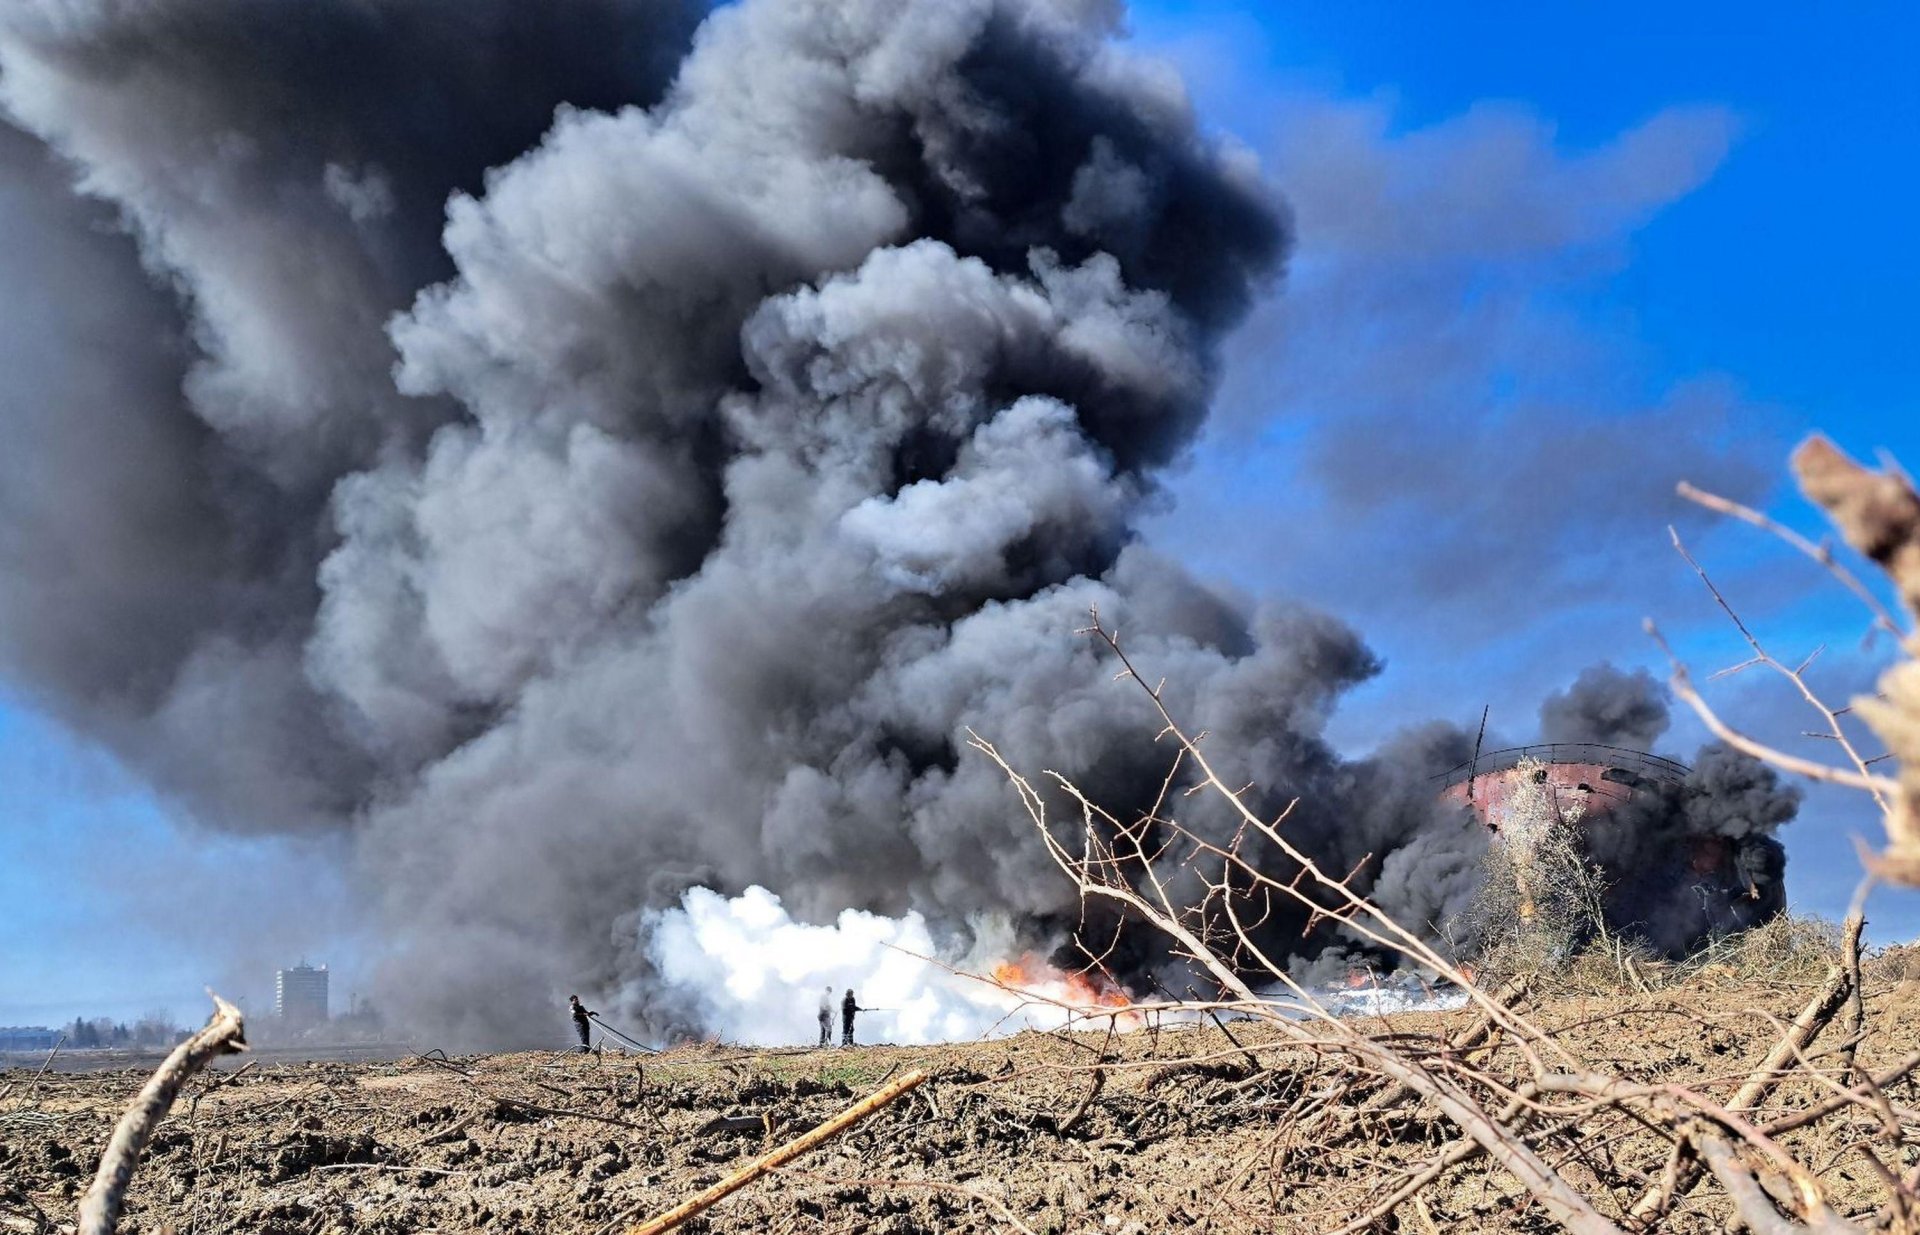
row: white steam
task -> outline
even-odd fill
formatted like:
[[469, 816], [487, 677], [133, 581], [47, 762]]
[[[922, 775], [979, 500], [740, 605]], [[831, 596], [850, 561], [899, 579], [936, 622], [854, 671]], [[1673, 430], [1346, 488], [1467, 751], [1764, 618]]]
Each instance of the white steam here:
[[1036, 1028], [1057, 1028], [1069, 1018], [1065, 1010], [1033, 1002], [969, 974], [984, 974], [1016, 952], [1013, 933], [1004, 921], [975, 921], [975, 944], [964, 957], [945, 956], [920, 912], [895, 918], [849, 909], [830, 926], [795, 922], [774, 892], [755, 885], [733, 899], [698, 886], [686, 892], [680, 906], [647, 914], [643, 932], [660, 983], [697, 1001], [705, 1027], [727, 1040], [756, 1045], [811, 1044], [817, 1040], [817, 1012], [823, 988], [832, 988], [834, 1042], [840, 1040], [839, 1000], [850, 987], [863, 1008], [856, 1025], [856, 1041], [911, 1044], [966, 1040]]

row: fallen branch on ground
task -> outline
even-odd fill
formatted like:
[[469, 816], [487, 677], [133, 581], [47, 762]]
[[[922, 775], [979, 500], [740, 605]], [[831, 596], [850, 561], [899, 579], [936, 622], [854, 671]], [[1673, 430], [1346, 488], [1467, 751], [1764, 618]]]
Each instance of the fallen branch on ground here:
[[625, 1235], [660, 1235], [708, 1209], [728, 1196], [814, 1148], [856, 1124], [926, 1081], [929, 1074], [922, 1070], [914, 1070], [805, 1134], [765, 1154], [737, 1172], [656, 1218], [628, 1229]]

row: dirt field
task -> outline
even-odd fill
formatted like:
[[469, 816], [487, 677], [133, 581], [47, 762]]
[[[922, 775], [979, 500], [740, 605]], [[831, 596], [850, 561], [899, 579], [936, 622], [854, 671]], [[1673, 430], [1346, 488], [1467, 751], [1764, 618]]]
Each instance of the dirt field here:
[[[1262, 1066], [1258, 1069], [1214, 1028], [1065, 1036], [1033, 1033], [974, 1045], [776, 1051], [695, 1044], [650, 1057], [530, 1054], [370, 1063], [259, 1063], [243, 1072], [196, 1078], [160, 1130], [136, 1178], [123, 1230], [191, 1232], [610, 1232], [665, 1209], [913, 1067], [935, 1078], [856, 1129], [682, 1228], [687, 1231], [856, 1233], [1245, 1231], [1334, 1229], [1458, 1133], [1429, 1112], [1405, 1108], [1328, 1144], [1303, 1142], [1299, 1129], [1326, 1067], [1270, 1046], [1254, 1028], [1234, 1028]], [[1655, 996], [1560, 998], [1534, 1010], [1589, 1065], [1710, 1088], [1743, 1076], [1805, 996], [1804, 982], [1723, 988], [1699, 981]], [[113, 1122], [145, 1071], [46, 1075], [16, 1069], [0, 1075], [0, 1227], [24, 1232], [68, 1225]], [[1550, 1230], [1509, 1179], [1480, 1163], [1461, 1166], [1381, 1230]], [[1864, 1065], [1880, 1067], [1920, 1044], [1920, 982], [1870, 983]], [[1807, 1133], [1831, 1143], [1798, 1145], [1843, 1214], [1862, 1170], [1849, 1163], [1846, 1114]], [[1687, 1199], [1662, 1230], [1723, 1230], [1723, 1201], [1709, 1184]], [[1418, 1035], [1468, 1023], [1466, 1012], [1397, 1015], [1379, 1029]], [[1658, 1171], [1660, 1144], [1603, 1146]], [[1807, 1103], [1809, 1087], [1783, 1086], [1768, 1109]], [[707, 1127], [721, 1116], [754, 1116], [735, 1131]], [[1910, 1082], [1888, 1096], [1910, 1103]]]

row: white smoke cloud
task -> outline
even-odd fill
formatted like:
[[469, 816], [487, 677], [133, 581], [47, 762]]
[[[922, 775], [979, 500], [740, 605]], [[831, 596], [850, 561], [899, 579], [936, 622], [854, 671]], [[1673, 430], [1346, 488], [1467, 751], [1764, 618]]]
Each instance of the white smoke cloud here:
[[703, 1026], [727, 1040], [755, 1045], [810, 1044], [816, 1041], [816, 1010], [824, 989], [831, 988], [833, 1041], [840, 1041], [840, 997], [852, 988], [861, 1006], [880, 1010], [859, 1015], [855, 1039], [862, 1042], [921, 1043], [965, 1040], [1037, 1027], [1056, 1028], [1068, 1018], [1063, 1010], [1032, 1003], [968, 974], [983, 974], [1017, 952], [1010, 923], [985, 919], [976, 922], [975, 943], [966, 956], [948, 957], [918, 911], [895, 919], [849, 908], [830, 924], [814, 925], [793, 920], [775, 893], [757, 885], [730, 899], [703, 887], [688, 890], [678, 907], [647, 914], [644, 937], [661, 984], [684, 994], [699, 1007]]

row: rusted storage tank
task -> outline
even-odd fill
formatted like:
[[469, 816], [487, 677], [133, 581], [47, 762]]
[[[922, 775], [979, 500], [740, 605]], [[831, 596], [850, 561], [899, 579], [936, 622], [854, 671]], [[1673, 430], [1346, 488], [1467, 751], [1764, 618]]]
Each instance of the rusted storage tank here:
[[1685, 781], [1691, 769], [1677, 761], [1635, 750], [1595, 743], [1553, 743], [1511, 748], [1486, 753], [1445, 773], [1442, 797], [1472, 808], [1483, 823], [1496, 827], [1515, 787], [1514, 771], [1524, 759], [1544, 765], [1532, 772], [1535, 780], [1548, 785], [1563, 818], [1577, 804], [1585, 816], [1601, 815], [1663, 784], [1678, 786]]
[[[1526, 775], [1548, 788], [1560, 818], [1576, 818], [1575, 828], [1599, 822], [1628, 803], [1640, 801], [1653, 808], [1656, 799], [1683, 786], [1691, 770], [1678, 761], [1632, 749], [1593, 743], [1561, 743], [1524, 746], [1485, 753], [1443, 775], [1442, 798], [1471, 808], [1482, 823], [1497, 831], [1511, 798], [1519, 791], [1522, 762], [1534, 764]], [[1762, 892], [1738, 863], [1734, 845], [1725, 837], [1708, 835], [1688, 838], [1682, 873], [1726, 887], [1733, 895], [1758, 900]]]
[[1483, 825], [1497, 831], [1517, 809], [1534, 810], [1544, 788], [1559, 818], [1582, 836], [1584, 848], [1607, 877], [1606, 910], [1611, 928], [1637, 937], [1676, 958], [1694, 953], [1705, 942], [1757, 925], [1785, 910], [1784, 851], [1767, 830], [1705, 831], [1689, 826], [1690, 796], [1701, 791], [1686, 764], [1637, 750], [1593, 743], [1560, 743], [1519, 747], [1485, 753], [1437, 778], [1442, 799], [1470, 809]]

